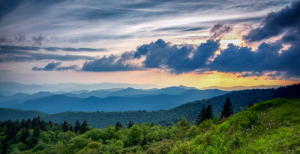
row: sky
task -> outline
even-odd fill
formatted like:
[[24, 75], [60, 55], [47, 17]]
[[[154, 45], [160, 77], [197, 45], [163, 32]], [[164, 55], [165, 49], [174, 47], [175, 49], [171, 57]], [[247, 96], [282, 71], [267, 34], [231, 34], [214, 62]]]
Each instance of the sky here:
[[214, 86], [224, 87], [241, 86], [276, 85], [286, 85], [300, 82], [300, 0], [293, 0], [203, 0], [111, 0], [107, 1], [65, 0], [54, 0], [50, 1], [38, 0], [0, 0], [0, 82], [14, 82], [28, 84], [83, 83], [89, 84], [106, 82], [117, 83], [146, 84], [155, 84], [161, 87], [182, 85], [199, 88]]

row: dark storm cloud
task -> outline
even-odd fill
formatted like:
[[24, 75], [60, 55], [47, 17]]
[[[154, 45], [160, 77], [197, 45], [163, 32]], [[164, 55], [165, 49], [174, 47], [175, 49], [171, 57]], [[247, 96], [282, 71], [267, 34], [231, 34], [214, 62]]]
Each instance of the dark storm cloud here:
[[98, 72], [103, 72], [122, 71], [128, 71], [141, 70], [141, 68], [125, 62], [128, 60], [134, 59], [133, 58], [133, 53], [131, 52], [126, 52], [120, 56], [119, 55], [115, 55], [105, 56], [99, 59], [97, 59], [90, 61], [85, 62], [82, 69], [83, 71]]
[[100, 48], [67, 48], [51, 47], [42, 47], [26, 46], [18, 46], [0, 45], [0, 54], [5, 51], [5, 52], [9, 53], [10, 52], [15, 52], [12, 50], [25, 51], [36, 51], [40, 50], [53, 51], [67, 51], [78, 52], [82, 51], [91, 52], [96, 52], [107, 51], [106, 49]]
[[[203, 73], [206, 71], [214, 71], [230, 73], [242, 73], [240, 77], [259, 76], [266, 75], [274, 79], [275, 77], [279, 76], [287, 78], [294, 77], [300, 77], [300, 69], [299, 71], [300, 63], [300, 46], [293, 45], [288, 50], [282, 50], [284, 45], [279, 41], [272, 43], [261, 43], [256, 51], [253, 51], [252, 48], [245, 46], [238, 46], [231, 44], [229, 44], [227, 49], [220, 50], [220, 44], [219, 40], [208, 40], [196, 47], [189, 45], [183, 45], [177, 46], [160, 39], [155, 42], [153, 42], [139, 46], [135, 52], [125, 52], [122, 56], [112, 55], [108, 57], [104, 56], [103, 58], [86, 62], [82, 70], [85, 71], [127, 71], [140, 70], [141, 68], [133, 66], [129, 63], [125, 63], [129, 60], [137, 60], [142, 58], [146, 59], [142, 63], [144, 69], [154, 68], [167, 69], [171, 70], [172, 73], [178, 74], [192, 72]], [[219, 50], [221, 55], [217, 55], [213, 60], [215, 53]]]
[[160, 39], [155, 42], [149, 44], [145, 44], [137, 48], [137, 50], [134, 54], [134, 57], [139, 59], [144, 56], [147, 58], [143, 62], [143, 66], [147, 68], [160, 68], [165, 66], [169, 69], [172, 69], [174, 73], [179, 74], [185, 72], [189, 72], [202, 67], [208, 62], [208, 58], [214, 55], [215, 51], [217, 51], [220, 45], [218, 40], [214, 41], [215, 40], [209, 40], [205, 43], [201, 43], [195, 50], [194, 46], [188, 45], [184, 45], [180, 48], [179, 46], [175, 45], [172, 46], [170, 43], [166, 43], [164, 40]]
[[291, 6], [288, 6], [277, 12], [273, 12], [268, 14], [264, 19], [264, 20], [261, 24], [261, 26], [257, 28], [250, 31], [249, 34], [243, 37], [246, 41], [252, 42], [259, 41], [273, 37], [277, 36], [283, 33], [285, 33], [283, 39], [284, 42], [288, 42], [293, 41], [296, 39], [300, 40], [299, 39], [300, 30], [300, 1], [299, 0], [292, 2]]
[[232, 31], [232, 27], [228, 25], [224, 25], [219, 23], [219, 24], [214, 25], [210, 30], [210, 33], [214, 35], [211, 36], [211, 39], [219, 38], [218, 37], [223, 35], [224, 34], [228, 33]]
[[61, 62], [56, 62], [58, 63], [52, 62], [48, 64], [43, 68], [35, 67], [32, 68], [32, 71], [63, 71], [72, 70], [76, 70], [77, 66], [78, 67], [77, 65], [73, 65], [66, 67], [59, 67], [61, 64]]

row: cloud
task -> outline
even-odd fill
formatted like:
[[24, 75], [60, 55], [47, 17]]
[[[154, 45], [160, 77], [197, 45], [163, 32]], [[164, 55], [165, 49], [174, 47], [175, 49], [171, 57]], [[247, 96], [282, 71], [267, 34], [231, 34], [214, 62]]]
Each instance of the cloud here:
[[42, 36], [41, 34], [39, 37], [33, 36], [32, 39], [33, 43], [34, 41], [34, 45], [37, 45], [42, 46], [43, 41], [47, 41], [47, 38]]
[[0, 40], [0, 44], [12, 42], [12, 41], [4, 37], [1, 37]]
[[70, 61], [83, 59], [84, 60], [89, 60], [94, 59], [94, 57], [77, 55], [65, 54], [66, 55], [61, 54], [57, 54], [43, 53], [39, 52], [40, 50], [51, 51], [63, 51], [82, 52], [80, 51], [94, 52], [105, 51], [105, 49], [85, 48], [69, 48], [49, 47], [45, 47], [25, 46], [11, 46], [3, 45], [1, 46], [0, 47], [0, 62], [23, 62], [27, 61], [44, 60], [49, 60]]
[[300, 2], [299, 0], [297, 1], [293, 1], [291, 5], [286, 7], [279, 11], [270, 13], [266, 16], [261, 24], [261, 26], [257, 28], [250, 31], [248, 35], [243, 36], [243, 39], [249, 42], [253, 42], [260, 41], [274, 37], [284, 33], [283, 40], [285, 42], [290, 42], [295, 40], [300, 40], [299, 38], [300, 30]]
[[130, 71], [139, 70], [143, 69], [130, 63], [128, 63], [128, 61], [133, 59], [133, 52], [126, 52], [121, 55], [117, 55], [103, 56], [102, 58], [89, 61], [85, 62], [82, 69], [83, 71], [98, 72], [103, 72], [122, 71]]
[[63, 71], [72, 70], [76, 70], [77, 66], [78, 67], [77, 65], [73, 65], [66, 67], [59, 67], [61, 64], [61, 62], [56, 62], [58, 63], [52, 62], [48, 64], [43, 68], [35, 67], [32, 68], [32, 71]]
[[66, 55], [56, 54], [49, 54], [39, 53], [19, 51], [12, 51], [11, 53], [11, 50], [0, 50], [0, 63], [5, 62], [24, 62], [28, 61], [45, 60], [51, 60], [68, 61], [81, 60], [81, 59], [85, 60], [89, 60], [94, 59], [94, 57], [86, 56], [74, 55], [64, 54]]
[[27, 40], [25, 36], [23, 35], [18, 36], [20, 37], [15, 37], [15, 41], [16, 40], [19, 42], [25, 42]]
[[[231, 44], [229, 44], [227, 49], [220, 50], [220, 40], [208, 40], [196, 47], [191, 45], [173, 45], [169, 42], [159, 39], [159, 40], [138, 47], [136, 51], [126, 52], [121, 55], [111, 55], [107, 57], [105, 56], [99, 59], [90, 61], [85, 63], [82, 69], [84, 71], [96, 71], [100, 72], [107, 71], [133, 71], [135, 70], [156, 68], [163, 69], [167, 69], [171, 72], [177, 74], [192, 72], [201, 73], [208, 71], [214, 71], [230, 73], [242, 73], [240, 77], [259, 76], [266, 75], [273, 78], [279, 76], [286, 78], [295, 77], [300, 77], [300, 69], [299, 71], [300, 63], [299, 59], [300, 57], [300, 46], [291, 46], [288, 50], [283, 50], [283, 44], [279, 41], [272, 43], [266, 43], [264, 42], [260, 44], [257, 50], [252, 50], [252, 48], [245, 46], [238, 46]], [[127, 62], [134, 60], [142, 60], [142, 67], [137, 67]], [[219, 55], [215, 55], [217, 51], [221, 51]]]
[[67, 51], [78, 52], [82, 51], [89, 52], [96, 52], [107, 51], [106, 49], [102, 48], [68, 48], [52, 47], [43, 47], [27, 46], [15, 46], [3, 45], [1, 46], [0, 44], [0, 52], [1, 54], [1, 50], [9, 50], [32, 51], [44, 50], [49, 51]]
[[211, 39], [214, 39], [218, 37], [223, 35], [224, 34], [228, 33], [232, 31], [232, 27], [228, 25], [224, 25], [219, 23], [219, 24], [214, 25], [210, 30], [210, 33], [214, 35], [211, 36]]
[[47, 71], [52, 71], [57, 67], [62, 64], [60, 63], [62, 62], [58, 62], [56, 63], [52, 62], [50, 63], [43, 68], [33, 67], [32, 70], [37, 71], [42, 71], [40, 70]]

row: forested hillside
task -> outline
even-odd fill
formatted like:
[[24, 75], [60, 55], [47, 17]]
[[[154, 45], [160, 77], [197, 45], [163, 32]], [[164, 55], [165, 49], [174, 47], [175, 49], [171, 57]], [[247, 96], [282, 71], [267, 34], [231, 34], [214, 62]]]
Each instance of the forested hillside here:
[[37, 111], [30, 110], [26, 111], [21, 110], [13, 109], [0, 108], [0, 121], [9, 120], [9, 119], [14, 121], [18, 119], [20, 120], [23, 119], [33, 119], [33, 118], [38, 116], [38, 115], [42, 117], [47, 115], [49, 114]]
[[[204, 100], [197, 101], [186, 103], [177, 107], [168, 110], [154, 111], [150, 112], [144, 111], [136, 111], [114, 112], [64, 112], [55, 114], [51, 114], [40, 117], [48, 122], [50, 120], [56, 123], [62, 123], [66, 120], [71, 123], [76, 123], [74, 122], [78, 119], [81, 123], [84, 119], [88, 121], [90, 125], [96, 128], [103, 128], [109, 125], [114, 125], [118, 121], [122, 123], [127, 123], [131, 120], [138, 124], [147, 122], [150, 123], [160, 124], [171, 125], [180, 121], [183, 117], [190, 121], [194, 124], [196, 117], [200, 111], [203, 105], [207, 105], [210, 104], [213, 108], [214, 115], [218, 117], [225, 102], [227, 97], [229, 97], [232, 103], [234, 109], [237, 111], [248, 106], [250, 102], [256, 103], [260, 100], [263, 101], [275, 98], [298, 98], [300, 95], [300, 84], [296, 84], [294, 85], [287, 86], [274, 89], [257, 89], [236, 91], [223, 95]], [[12, 112], [7, 115], [5, 120], [11, 119], [16, 121], [15, 116], [11, 118], [9, 116], [15, 114]], [[24, 117], [19, 117], [20, 120]]]
[[72, 123], [72, 125], [66, 121], [62, 124], [53, 124], [51, 121], [47, 122], [37, 117], [32, 120], [12, 121], [8, 121], [0, 122], [0, 153], [6, 153], [29, 154], [33, 153], [42, 154], [50, 154], [54, 153], [59, 154], [106, 154], [137, 153], [154, 154], [165, 153], [176, 154], [180, 153], [199, 154], [203, 154], [260, 153], [300, 153], [300, 116], [299, 112], [300, 108], [300, 99], [284, 99], [278, 98], [264, 102], [260, 102], [228, 118], [224, 118], [219, 121], [214, 122], [210, 119], [205, 120], [199, 125], [194, 125], [183, 118], [179, 123], [168, 127], [146, 123], [140, 124], [135, 124], [132, 122], [123, 124], [118, 122], [114, 126], [109, 126], [103, 129], [97, 129], [88, 126], [88, 121]]

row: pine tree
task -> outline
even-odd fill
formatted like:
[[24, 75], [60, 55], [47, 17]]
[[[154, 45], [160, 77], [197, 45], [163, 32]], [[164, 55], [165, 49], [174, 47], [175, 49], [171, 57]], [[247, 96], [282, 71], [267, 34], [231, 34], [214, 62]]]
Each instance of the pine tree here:
[[122, 127], [122, 125], [119, 121], [117, 122], [115, 128], [116, 126], [116, 131], [120, 130]]
[[79, 121], [78, 122], [78, 118], [77, 120], [74, 127], [74, 131], [77, 133], [80, 128], [81, 125]]
[[154, 125], [153, 121], [151, 124], [151, 127], [155, 126]]
[[26, 123], [25, 119], [23, 119], [20, 124], [20, 127], [23, 128], [24, 128]]
[[53, 123], [50, 119], [49, 122], [48, 122], [51, 128], [53, 125]]
[[72, 133], [73, 129], [73, 126], [71, 124], [69, 129]]
[[251, 101], [248, 107], [248, 108], [254, 105], [253, 104]]
[[34, 147], [38, 142], [38, 138], [40, 134], [40, 130], [39, 126], [36, 126], [33, 133], [31, 141], [31, 147]]
[[80, 127], [80, 134], [82, 134], [86, 132], [87, 130], [88, 132], [88, 125], [86, 120], [84, 120], [84, 121]]
[[129, 124], [128, 125], [128, 129], [132, 127], [134, 123], [130, 120]]
[[201, 122], [202, 124], [204, 117], [204, 116], [206, 109], [205, 110], [205, 106], [204, 104], [201, 110], [198, 115], [196, 122], [197, 127]]
[[221, 118], [226, 117], [230, 117], [228, 116], [233, 115], [233, 111], [231, 102], [229, 97], [228, 97], [224, 105], [223, 110], [221, 114]]
[[22, 127], [21, 134], [21, 142], [22, 140], [25, 144], [27, 142], [26, 139], [27, 138], [31, 135], [30, 134], [28, 130], [29, 129], [23, 128]]
[[66, 119], [62, 125], [63, 131], [66, 132], [69, 130], [68, 127], [68, 121], [67, 123]]
[[46, 131], [46, 125], [47, 125], [45, 121], [43, 119], [40, 123], [40, 126], [41, 130]]
[[211, 105], [208, 105], [203, 117], [203, 121], [207, 119], [212, 119], [213, 118], [213, 114], [212, 107]]

